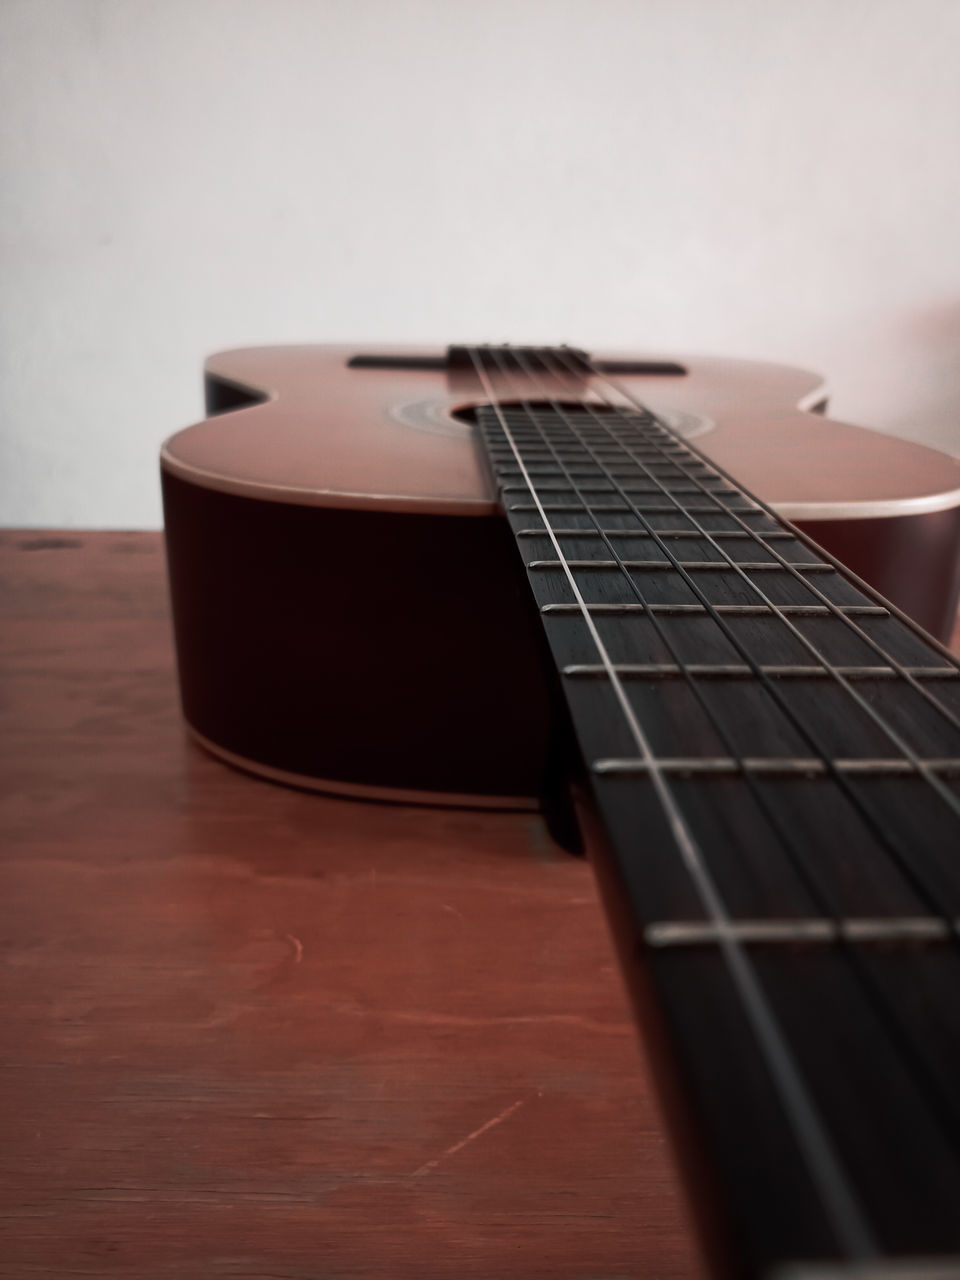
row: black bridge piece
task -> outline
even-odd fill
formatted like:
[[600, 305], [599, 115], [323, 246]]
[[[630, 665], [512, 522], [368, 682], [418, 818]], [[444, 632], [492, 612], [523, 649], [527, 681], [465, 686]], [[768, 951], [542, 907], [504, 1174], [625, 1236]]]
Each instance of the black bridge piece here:
[[496, 372], [505, 368], [512, 372], [518, 367], [521, 372], [532, 366], [535, 373], [555, 369], [559, 372], [570, 375], [576, 373], [586, 377], [591, 371], [591, 359], [588, 353], [578, 348], [568, 347], [496, 345], [485, 344], [480, 346], [450, 345], [447, 350], [447, 367], [451, 369], [475, 370], [475, 358], [486, 368]]
[[439, 371], [458, 370], [475, 370], [471, 353], [476, 353], [484, 364], [488, 365], [496, 358], [507, 360], [521, 358], [541, 369], [544, 358], [557, 363], [568, 373], [578, 372], [586, 376], [594, 371], [610, 375], [685, 376], [687, 372], [685, 367], [675, 362], [660, 360], [620, 360], [592, 361], [588, 353], [580, 349], [569, 347], [489, 346], [469, 347], [465, 345], [451, 345], [443, 355], [418, 355], [383, 353], [364, 353], [355, 355], [347, 361], [349, 368]]

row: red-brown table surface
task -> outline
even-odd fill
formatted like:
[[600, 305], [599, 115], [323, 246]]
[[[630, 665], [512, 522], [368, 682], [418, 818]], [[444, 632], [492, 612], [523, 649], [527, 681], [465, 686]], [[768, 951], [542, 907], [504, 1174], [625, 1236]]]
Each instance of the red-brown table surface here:
[[0, 907], [3, 988], [0, 1045], [0, 1276], [218, 1277], [305, 1280], [364, 1277], [543, 1276], [606, 1280], [689, 1280], [702, 1275], [587, 865], [555, 849], [537, 817], [368, 805], [284, 790], [228, 769], [188, 742], [179, 716], [159, 534], [25, 532], [0, 534], [5, 692]]

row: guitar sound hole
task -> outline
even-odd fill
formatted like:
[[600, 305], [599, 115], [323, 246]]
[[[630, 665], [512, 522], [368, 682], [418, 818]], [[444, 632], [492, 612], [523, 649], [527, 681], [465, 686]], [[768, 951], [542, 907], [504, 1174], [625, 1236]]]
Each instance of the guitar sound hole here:
[[[623, 415], [623, 409], [603, 402], [585, 401], [568, 402], [531, 400], [519, 401], [504, 400], [499, 402], [500, 409], [506, 414], [510, 413], [544, 415], [583, 414], [587, 408], [592, 414]], [[466, 405], [451, 411], [451, 416], [455, 419], [472, 425], [477, 422], [477, 410], [487, 405]]]

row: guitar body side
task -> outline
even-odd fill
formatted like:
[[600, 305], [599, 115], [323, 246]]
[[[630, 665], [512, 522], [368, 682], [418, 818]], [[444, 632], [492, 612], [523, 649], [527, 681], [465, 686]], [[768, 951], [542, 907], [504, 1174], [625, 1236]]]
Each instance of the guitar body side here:
[[187, 722], [203, 744], [232, 762], [286, 782], [372, 798], [429, 801], [441, 792], [446, 802], [530, 808], [540, 790], [547, 748], [548, 700], [537, 625], [508, 527], [501, 519], [276, 503], [207, 489], [164, 472], [165, 523], [182, 698]]

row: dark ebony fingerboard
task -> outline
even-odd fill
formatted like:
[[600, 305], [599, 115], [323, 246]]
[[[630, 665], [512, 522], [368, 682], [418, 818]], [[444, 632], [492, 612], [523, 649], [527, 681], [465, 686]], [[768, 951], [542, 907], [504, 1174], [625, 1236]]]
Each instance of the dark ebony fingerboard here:
[[608, 846], [602, 877], [630, 979], [642, 1006], [652, 990], [670, 1064], [724, 1228], [724, 1247], [735, 1274], [755, 1276], [920, 1276], [918, 1259], [938, 1259], [944, 1276], [960, 1273], [960, 672], [938, 647], [847, 577], [648, 413], [595, 405], [578, 408], [547, 400], [529, 378], [530, 398], [479, 411], [480, 429], [558, 670]]

